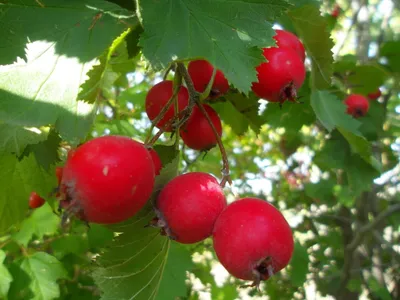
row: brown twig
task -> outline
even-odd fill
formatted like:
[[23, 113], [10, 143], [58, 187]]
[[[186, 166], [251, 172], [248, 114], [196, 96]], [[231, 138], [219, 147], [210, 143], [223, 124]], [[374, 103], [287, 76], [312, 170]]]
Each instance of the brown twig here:
[[202, 113], [206, 118], [213, 131], [217, 141], [221, 154], [223, 162], [222, 175], [222, 179], [220, 184], [223, 188], [227, 182], [232, 183], [230, 176], [229, 161], [228, 161], [226, 152], [220, 137], [217, 131], [208, 114], [202, 105], [200, 100], [201, 94], [196, 91], [194, 87], [193, 82], [186, 68], [183, 63], [177, 62], [177, 69], [181, 74], [185, 82], [190, 96], [188, 109], [192, 110], [195, 103], [199, 108]]

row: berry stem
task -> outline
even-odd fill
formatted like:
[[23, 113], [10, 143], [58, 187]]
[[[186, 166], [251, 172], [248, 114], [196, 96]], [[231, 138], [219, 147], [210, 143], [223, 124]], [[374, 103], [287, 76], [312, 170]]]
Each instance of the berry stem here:
[[202, 113], [206, 118], [213, 131], [217, 141], [221, 154], [223, 162], [222, 175], [222, 179], [220, 183], [221, 187], [225, 186], [226, 182], [229, 182], [229, 184], [232, 184], [232, 179], [231, 181], [230, 175], [229, 160], [228, 162], [226, 151], [223, 144], [221, 139], [212, 121], [207, 112], [201, 103], [196, 103]]
[[[186, 84], [189, 94], [189, 104], [187, 108], [189, 112], [188, 118], [195, 104], [197, 105], [202, 113], [206, 118], [213, 131], [217, 141], [221, 154], [223, 162], [222, 175], [222, 179], [220, 183], [221, 187], [225, 186], [226, 182], [232, 183], [232, 179], [231, 181], [230, 175], [229, 160], [228, 162], [226, 151], [219, 135], [208, 114], [204, 108], [201, 103], [201, 94], [196, 91], [194, 87], [193, 82], [186, 68], [183, 63], [177, 62], [177, 69], [182, 76]], [[215, 77], [216, 69], [214, 67], [213, 76], [208, 85], [210, 85], [210, 82], [213, 82], [213, 77]], [[183, 120], [182, 118], [181, 125], [188, 119]]]
[[[176, 99], [180, 89], [180, 86], [178, 86], [174, 85], [174, 89], [173, 94], [166, 104], [157, 116], [152, 122], [145, 141], [145, 144], [148, 144], [151, 137], [152, 132], [155, 126], [165, 115], [168, 110]], [[159, 137], [164, 131], [156, 138], [158, 139]], [[170, 122], [167, 123], [170, 124]], [[163, 126], [163, 127], [167, 128], [164, 126]]]
[[212, 89], [212, 88], [215, 78], [217, 70], [218, 69], [214, 67], [212, 75], [209, 82], [208, 83], [206, 88], [200, 95], [200, 102], [204, 102], [208, 97]]

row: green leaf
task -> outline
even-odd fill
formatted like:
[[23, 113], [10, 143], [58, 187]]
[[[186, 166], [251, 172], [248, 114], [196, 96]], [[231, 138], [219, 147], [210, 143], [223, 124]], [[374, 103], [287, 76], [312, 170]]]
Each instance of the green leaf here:
[[317, 117], [324, 127], [330, 132], [337, 127], [341, 127], [355, 134], [360, 135], [358, 129], [361, 123], [346, 113], [346, 106], [334, 96], [328, 92], [324, 91], [317, 91], [312, 93], [311, 98], [311, 105], [316, 113]]
[[[147, 206], [134, 217], [128, 221], [110, 226], [113, 231], [118, 233], [114, 240], [100, 256], [97, 261], [98, 266], [94, 271], [93, 275], [96, 283], [103, 292], [102, 299], [159, 299], [157, 295], [161, 294], [161, 290], [173, 298], [161, 298], [164, 299], [174, 299], [175, 296], [184, 295], [186, 291], [186, 286], [183, 279], [189, 266], [190, 255], [180, 248], [173, 246], [168, 238], [160, 235], [159, 229], [146, 227], [155, 216], [151, 204], [160, 189], [177, 174], [179, 155], [171, 163], [165, 166], [157, 177], [153, 195]], [[168, 293], [164, 290], [168, 285]], [[173, 278], [182, 278], [177, 281]]]
[[344, 129], [339, 127], [338, 130], [345, 138], [349, 143], [351, 148], [352, 152], [355, 153], [359, 154], [365, 161], [373, 166], [377, 171], [382, 172], [382, 167], [379, 161], [373, 157], [370, 143], [363, 137], [350, 132]]
[[0, 249], [0, 298], [3, 299], [7, 299], [8, 289], [9, 291], [10, 285], [10, 284], [13, 280], [13, 278], [8, 270], [3, 264], [4, 260], [6, 256], [5, 252]]
[[368, 279], [368, 285], [371, 290], [378, 296], [379, 296], [379, 299], [385, 300], [389, 300], [393, 299], [390, 293], [385, 286], [384, 286], [378, 282], [375, 278], [372, 277]]
[[224, 97], [242, 116], [249, 124], [251, 129], [256, 133], [260, 133], [261, 126], [265, 123], [258, 113], [260, 104], [259, 102], [259, 98], [251, 93], [247, 98], [244, 94], [238, 93], [231, 93], [224, 96]]
[[212, 284], [211, 289], [211, 299], [216, 300], [222, 300], [237, 299], [238, 297], [238, 292], [235, 284], [230, 284], [228, 283], [219, 288], [216, 284]]
[[17, 233], [14, 234], [12, 238], [18, 243], [26, 247], [31, 240], [34, 236], [39, 239], [41, 239], [46, 235], [52, 235], [57, 232], [58, 229], [61, 222], [60, 218], [54, 213], [49, 205], [45, 203], [43, 206], [33, 211], [31, 215], [22, 222], [20, 229]]
[[380, 66], [376, 64], [372, 64], [368, 65], [364, 65], [358, 66], [351, 70], [350, 74], [346, 78], [348, 84], [354, 87], [350, 88], [354, 94], [355, 93], [366, 95], [369, 93], [374, 92], [382, 85], [383, 85], [388, 76], [388, 72]]
[[[92, 68], [87, 74], [88, 78], [81, 86], [81, 91], [79, 92], [78, 99], [84, 100], [90, 103], [96, 102], [103, 89], [111, 89], [114, 82], [118, 79], [119, 75], [115, 72], [117, 71], [110, 64], [110, 60], [112, 60], [112, 55], [120, 55], [115, 51], [121, 44], [124, 48], [125, 46], [124, 40], [130, 31], [127, 30], [115, 39], [107, 51], [104, 52], [99, 59], [100, 63]], [[132, 67], [131, 71], [134, 69]]]
[[112, 241], [113, 237], [113, 232], [109, 229], [102, 225], [96, 224], [92, 223], [94, 224], [90, 224], [90, 227], [87, 233], [88, 241], [90, 248], [100, 248], [105, 246]]
[[380, 51], [380, 55], [381, 57], [385, 57], [388, 61], [389, 68], [394, 72], [400, 72], [400, 54], [399, 56], [400, 48], [400, 41], [390, 41], [383, 44], [382, 45]]
[[24, 156], [28, 156], [33, 153], [39, 165], [43, 167], [46, 170], [50, 170], [51, 167], [60, 161], [58, 150], [61, 142], [60, 136], [53, 130], [51, 130], [46, 140], [42, 141], [37, 144], [32, 144], [27, 146], [23, 154]]
[[[191, 253], [186, 249], [182, 246], [177, 243], [171, 242], [167, 260], [163, 271], [163, 275], [158, 289], [156, 297], [153, 299], [161, 300], [165, 300], [169, 299], [174, 300], [178, 296], [185, 296], [187, 292], [187, 286], [184, 284], [175, 284], [178, 282], [183, 283], [186, 279], [186, 272], [193, 268], [193, 263], [191, 257]], [[171, 288], [172, 285], [176, 288]]]
[[71, 235], [66, 235], [58, 238], [54, 240], [51, 244], [51, 248], [53, 249], [53, 253], [56, 258], [61, 260], [65, 255], [72, 254], [81, 255], [85, 253], [88, 249], [88, 242], [86, 238], [82, 235], [78, 235], [70, 234]]
[[0, 124], [0, 153], [13, 153], [19, 156], [24, 150], [27, 145], [39, 143], [41, 141], [46, 140], [49, 131], [40, 130], [36, 128], [23, 127], [11, 124]]
[[143, 48], [143, 53], [156, 69], [166, 68], [171, 61], [176, 59], [180, 60], [194, 58], [202, 58], [206, 59], [223, 71], [228, 80], [241, 91], [246, 93], [250, 90], [251, 82], [257, 80], [255, 67], [264, 61], [259, 48], [271, 46], [276, 44], [272, 38], [275, 33], [270, 24], [289, 7], [287, 2], [279, 0], [255, 0], [225, 1], [205, 0], [200, 2], [187, 0], [171, 0], [162, 2], [146, 1], [141, 2], [140, 12], [143, 22], [144, 32], [139, 43]]
[[[63, 65], [64, 73], [71, 77], [75, 77], [65, 69], [68, 62], [77, 64], [76, 59], [62, 61], [67, 57], [77, 57], [83, 65], [101, 54], [111, 43], [114, 37], [126, 29], [125, 23], [132, 21], [132, 13], [115, 4], [106, 1], [90, 0], [70, 0], [66, 2], [62, 0], [49, 0], [43, 1], [44, 7], [39, 6], [39, 1], [10, 0], [0, 5], [0, 12], [2, 24], [0, 28], [0, 36], [5, 37], [0, 52], [0, 64], [8, 64], [13, 62], [17, 56], [25, 58], [25, 48], [28, 38], [31, 43], [39, 41], [48, 41], [42, 44], [44, 51], [50, 45], [55, 45], [48, 50], [52, 51], [62, 60], [56, 63], [59, 66]], [[50, 65], [45, 67], [51, 70], [54, 66]], [[63, 76], [64, 80], [68, 76]], [[123, 19], [124, 23], [119, 21]]]
[[244, 115], [239, 112], [231, 102], [224, 102], [222, 103], [216, 103], [211, 106], [217, 111], [217, 112], [223, 122], [233, 129], [236, 135], [241, 136], [247, 131], [249, 126], [249, 122]]
[[376, 178], [380, 175], [379, 172], [359, 156], [358, 155], [354, 155], [347, 158], [345, 170], [347, 174], [349, 185], [354, 197], [359, 195], [365, 191], [370, 191], [372, 187], [373, 181]]
[[332, 64], [333, 62], [332, 52], [331, 50], [334, 45], [327, 27], [326, 21], [320, 13], [319, 8], [314, 5], [310, 4], [289, 11], [288, 15], [294, 26], [306, 49], [307, 53], [311, 60], [312, 67], [311, 74], [311, 86], [316, 89], [325, 89], [330, 87], [333, 70]]
[[29, 283], [29, 287], [35, 296], [34, 299], [43, 300], [49, 300], [58, 298], [60, 294], [59, 287], [57, 283], [58, 279], [66, 278], [67, 274], [61, 263], [54, 257], [44, 252], [36, 252], [31, 256], [23, 257], [20, 263], [21, 269], [27, 273], [31, 280]]
[[318, 183], [312, 184], [314, 183], [309, 183], [305, 184], [305, 194], [311, 198], [316, 199], [325, 203], [329, 203], [332, 204], [334, 199], [332, 194], [332, 190], [335, 182], [331, 179], [321, 179]]
[[335, 137], [325, 142], [325, 144], [321, 150], [317, 152], [314, 158], [314, 161], [319, 167], [329, 171], [332, 169], [341, 169], [345, 168], [346, 158], [348, 155], [348, 146], [344, 139]]
[[292, 284], [299, 287], [303, 285], [306, 280], [306, 278], [308, 271], [309, 256], [307, 252], [307, 249], [297, 242], [296, 241], [293, 256], [290, 263], [291, 269], [291, 273], [290, 277]]
[[355, 201], [355, 197], [352, 192], [349, 186], [339, 185], [335, 185], [334, 189], [333, 190], [335, 196], [338, 200], [340, 203], [349, 208], [353, 207]]
[[2, 187], [2, 191], [0, 194], [0, 215], [2, 216], [0, 219], [0, 232], [6, 230], [12, 225], [16, 225], [23, 220], [27, 211], [29, 196], [32, 191], [36, 191], [40, 195], [46, 197], [51, 191], [52, 187], [56, 187], [56, 179], [53, 172], [47, 173], [37, 162], [33, 155], [23, 158], [20, 162], [14, 155], [0, 155], [0, 175]]
[[[89, 64], [85, 65], [73, 58], [55, 55], [55, 45], [47, 42], [37, 42], [28, 45], [27, 53], [28, 57], [28, 63], [21, 62], [17, 64], [0, 67], [0, 119], [5, 124], [26, 128], [53, 125], [64, 139], [73, 143], [78, 143], [80, 139], [84, 138], [89, 131], [92, 121], [94, 109], [91, 105], [76, 100], [81, 79], [86, 72]], [[26, 144], [25, 139], [16, 141], [21, 147]], [[44, 139], [39, 136], [38, 140], [29, 143], [39, 142]]]

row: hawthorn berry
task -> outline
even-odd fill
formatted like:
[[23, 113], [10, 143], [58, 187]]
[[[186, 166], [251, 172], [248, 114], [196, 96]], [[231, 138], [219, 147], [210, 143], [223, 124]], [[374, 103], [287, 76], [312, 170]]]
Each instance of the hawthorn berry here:
[[[214, 68], [212, 64], [205, 60], [197, 60], [189, 62], [188, 67], [188, 72], [193, 82], [193, 84], [196, 90], [201, 93], [205, 90], [208, 84], [211, 79]], [[221, 70], [217, 70], [209, 97], [211, 98], [215, 98], [227, 93], [229, 88], [229, 84], [222, 71]]]
[[297, 91], [302, 85], [305, 79], [306, 73], [303, 62], [298, 54], [294, 50], [286, 48], [280, 48], [273, 47], [271, 48], [263, 48], [263, 55], [269, 62], [262, 63], [256, 68], [257, 72], [258, 80], [257, 82], [253, 82], [252, 87], [253, 92], [259, 97], [270, 101], [282, 103], [287, 100], [291, 101], [295, 101], [297, 97]]
[[151, 195], [155, 180], [154, 165], [150, 154], [143, 144], [123, 136], [103, 136], [91, 140], [78, 147], [68, 158], [64, 167], [60, 191], [62, 197], [60, 200], [63, 205], [67, 207], [67, 212], [72, 213], [88, 222], [105, 224], [121, 222], [131, 217], [142, 208]]
[[162, 168], [162, 163], [160, 158], [157, 152], [153, 149], [149, 149], [149, 152], [151, 156], [153, 163], [154, 167], [155, 175], [159, 175]]
[[370, 100], [375, 100], [379, 98], [379, 96], [380, 98], [382, 94], [380, 90], [381, 89], [378, 89], [374, 92], [370, 93], [367, 95]]
[[338, 18], [338, 17], [340, 14], [340, 6], [337, 4], [336, 4], [331, 14], [332, 17], [334, 18]]
[[[217, 143], [217, 139], [212, 128], [207, 119], [202, 113], [200, 109], [196, 106], [195, 106], [189, 118], [180, 130], [180, 134], [184, 143], [190, 148], [196, 150], [205, 151], [210, 149], [214, 147]], [[222, 126], [220, 118], [215, 110], [211, 106], [204, 104], [203, 107], [208, 114], [217, 132], [220, 137], [222, 134]]]
[[[146, 96], [145, 105], [145, 110], [150, 120], [153, 121], [157, 117], [173, 95], [173, 81], [169, 80], [165, 80], [158, 83], [151, 88], [148, 92]], [[187, 90], [184, 86], [181, 86], [177, 96], [178, 106], [179, 112], [186, 108], [189, 102], [189, 94]], [[166, 112], [164, 116], [156, 125], [156, 127], [161, 129], [165, 125], [174, 117], [175, 111], [175, 107], [173, 103]], [[168, 124], [165, 129], [166, 132], [172, 132], [172, 124]]]
[[288, 48], [294, 50], [300, 57], [303, 62], [304, 62], [305, 58], [305, 49], [303, 44], [298, 37], [294, 34], [288, 31], [277, 29], [276, 31], [275, 29], [276, 35], [273, 37], [276, 41], [277, 47], [280, 48]]
[[226, 207], [226, 200], [222, 189], [216, 179], [212, 176], [206, 173], [198, 172], [193, 172], [177, 176], [165, 185], [158, 196], [157, 201], [158, 222], [169, 236], [180, 243], [189, 244], [199, 242], [211, 236], [214, 224], [221, 211]]
[[223, 266], [235, 277], [245, 280], [253, 280], [255, 286], [262, 280], [266, 280], [274, 274], [287, 266], [293, 254], [294, 244], [291, 228], [281, 213], [272, 205], [265, 201], [255, 198], [243, 198], [232, 203], [225, 208], [216, 221], [213, 232], [214, 248], [218, 258]]
[[31, 192], [29, 199], [29, 207], [33, 209], [39, 208], [40, 207], [44, 205], [45, 201], [44, 199], [35, 192], [33, 192], [35, 191]]
[[364, 116], [368, 112], [369, 108], [369, 103], [367, 99], [367, 98], [362, 95], [356, 94], [351, 94], [346, 98], [344, 102], [347, 106], [347, 114], [349, 114], [356, 118]]

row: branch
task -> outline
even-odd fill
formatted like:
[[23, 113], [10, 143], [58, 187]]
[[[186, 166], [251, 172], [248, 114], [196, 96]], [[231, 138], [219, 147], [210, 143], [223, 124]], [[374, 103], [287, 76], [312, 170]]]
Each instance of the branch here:
[[382, 212], [371, 222], [359, 228], [357, 233], [350, 244], [345, 249], [351, 253], [361, 244], [361, 243], [365, 234], [370, 231], [371, 231], [379, 225], [379, 223], [383, 221], [388, 217], [393, 214], [397, 212], [400, 212], [400, 203], [394, 205], [390, 207], [386, 210]]

